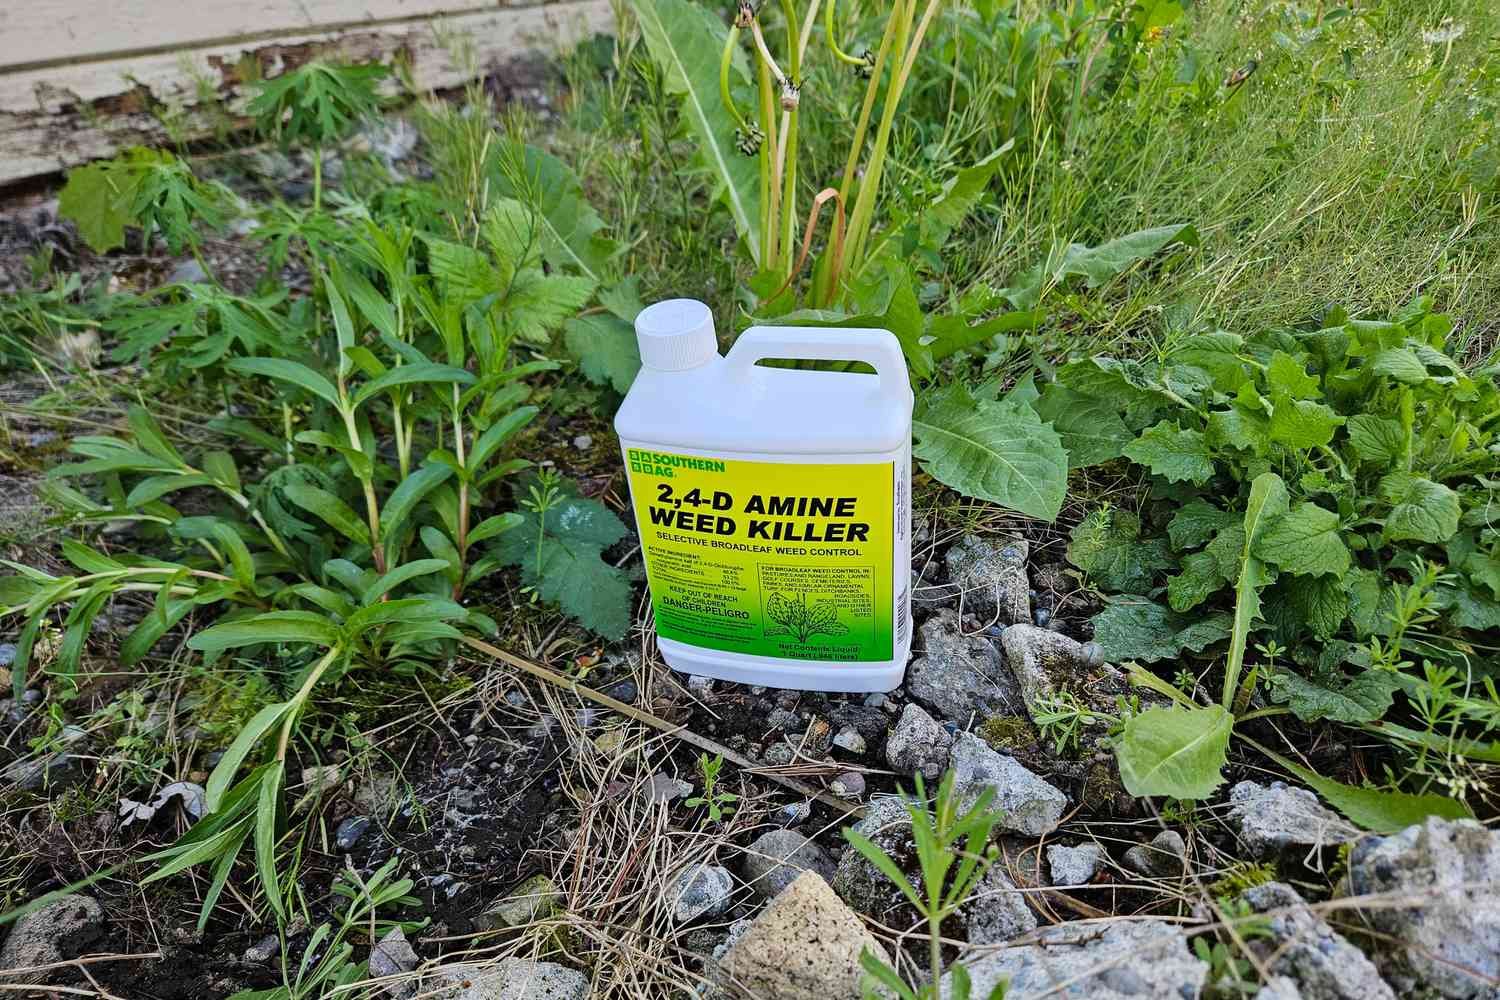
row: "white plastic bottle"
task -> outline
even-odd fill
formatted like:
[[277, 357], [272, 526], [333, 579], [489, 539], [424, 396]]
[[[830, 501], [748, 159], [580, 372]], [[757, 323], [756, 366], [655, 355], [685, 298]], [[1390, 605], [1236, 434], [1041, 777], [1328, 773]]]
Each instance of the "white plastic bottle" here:
[[[696, 300], [674, 299], [651, 305], [635, 320], [642, 366], [616, 417], [654, 608], [659, 647], [668, 663], [679, 671], [752, 684], [822, 691], [888, 691], [901, 684], [910, 645], [910, 458], [912, 395], [900, 343], [888, 330], [757, 326], [744, 332], [725, 357], [719, 355], [711, 310]], [[866, 362], [876, 374], [805, 370], [757, 365], [763, 358]]]

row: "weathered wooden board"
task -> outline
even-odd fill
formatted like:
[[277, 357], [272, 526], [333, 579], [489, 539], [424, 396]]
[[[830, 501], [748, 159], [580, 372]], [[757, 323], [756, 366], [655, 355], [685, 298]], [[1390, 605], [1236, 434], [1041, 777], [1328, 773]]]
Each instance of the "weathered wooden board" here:
[[[614, 16], [610, 0], [566, 0], [534, 6], [495, 7], [449, 16], [429, 17], [422, 11], [439, 6], [430, 0], [364, 0], [360, 8], [378, 12], [406, 6], [419, 15], [409, 20], [266, 34], [163, 51], [149, 51], [157, 39], [144, 19], [137, 34], [150, 44], [139, 54], [6, 71], [0, 68], [0, 185], [42, 175], [115, 152], [124, 146], [168, 141], [159, 111], [171, 108], [183, 131], [202, 134], [215, 116], [240, 108], [244, 80], [273, 75], [332, 49], [354, 60], [403, 60], [419, 89], [442, 89], [463, 84], [477, 67], [481, 72], [531, 52], [555, 53], [596, 31], [612, 29]], [[42, 8], [89, 9], [89, 17], [118, 18], [131, 9], [180, 7], [180, 2], [133, 0], [117, 4], [86, 0], [47, 0]], [[257, 0], [242, 5], [249, 12], [267, 8], [310, 10], [309, 16], [325, 17], [334, 7], [349, 10], [348, 0]], [[10, 11], [0, 17], [0, 62], [17, 66], [14, 24], [20, 17], [19, 5], [2, 0]], [[201, 6], [226, 12], [228, 0], [200, 0]]]

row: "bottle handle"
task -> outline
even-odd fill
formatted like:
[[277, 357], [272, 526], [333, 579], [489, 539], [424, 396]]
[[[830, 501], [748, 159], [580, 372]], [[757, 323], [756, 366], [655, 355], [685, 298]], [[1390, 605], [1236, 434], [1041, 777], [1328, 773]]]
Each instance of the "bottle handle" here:
[[742, 332], [727, 354], [726, 361], [739, 373], [745, 373], [763, 359], [842, 361], [859, 361], [869, 365], [876, 371], [879, 395], [892, 403], [911, 405], [912, 397], [907, 367], [899, 340], [888, 330], [873, 328], [766, 327], [755, 326]]

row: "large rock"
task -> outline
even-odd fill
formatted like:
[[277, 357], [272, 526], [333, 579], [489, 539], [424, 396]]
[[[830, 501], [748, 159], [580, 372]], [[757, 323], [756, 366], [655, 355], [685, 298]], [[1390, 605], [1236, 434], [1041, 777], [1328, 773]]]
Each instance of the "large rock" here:
[[739, 936], [714, 966], [718, 982], [732, 993], [762, 1000], [859, 1000], [864, 973], [859, 960], [866, 948], [884, 960], [889, 960], [884, 950], [818, 874], [806, 871], [781, 893]]
[[[1054, 925], [1039, 932], [1039, 943], [981, 956], [963, 956], [959, 958], [972, 980], [972, 997], [986, 997], [1000, 982], [1009, 982], [1005, 1000], [1147, 1000], [1194, 1000], [1199, 996], [1208, 972], [1208, 964], [1194, 957], [1181, 931], [1161, 920], [1121, 920]], [[941, 1000], [953, 1000], [952, 972], [941, 980]]]
[[[884, 920], [890, 911], [906, 902], [904, 895], [885, 875], [858, 850], [850, 846], [840, 856], [832, 884], [833, 889], [850, 907], [878, 920]], [[853, 825], [852, 829], [870, 840], [888, 855], [896, 857], [908, 857], [913, 848], [911, 816], [899, 796], [888, 796], [874, 799], [869, 803], [865, 817]]]
[[1304, 1000], [1395, 1000], [1395, 995], [1366, 956], [1311, 910], [1294, 889], [1283, 883], [1272, 882], [1251, 888], [1242, 897], [1256, 912], [1266, 914], [1269, 937], [1255, 936], [1249, 944], [1272, 972], [1294, 979]]
[[[89, 896], [75, 895], [60, 899], [38, 909], [17, 920], [0, 950], [0, 972], [53, 964], [77, 957], [105, 934], [104, 913], [99, 904]], [[41, 974], [23, 974], [20, 981], [39, 982]]]
[[832, 881], [836, 867], [834, 861], [823, 848], [799, 832], [787, 829], [771, 831], [759, 837], [747, 848], [742, 867], [742, 876], [756, 894], [768, 900], [778, 895], [806, 870], [815, 871], [826, 880]]
[[1066, 635], [1029, 624], [1020, 624], [1006, 629], [1000, 639], [1006, 663], [1018, 685], [1027, 711], [1036, 719], [1038, 702], [1065, 690], [1077, 693], [1080, 687], [1086, 687], [1090, 671], [1094, 666], [1089, 648]]
[[956, 591], [962, 610], [986, 621], [995, 620], [1007, 625], [1031, 620], [1030, 586], [1027, 574], [1029, 547], [1024, 539], [986, 539], [967, 534], [950, 548], [946, 555], [950, 591]]
[[1240, 841], [1248, 851], [1258, 857], [1273, 857], [1289, 849], [1312, 850], [1354, 841], [1361, 835], [1358, 829], [1321, 804], [1313, 792], [1277, 781], [1264, 785], [1250, 781], [1241, 781], [1231, 789], [1229, 819], [1238, 826]]
[[406, 1000], [417, 992], [419, 987], [414, 977], [404, 977], [420, 964], [420, 959], [399, 926], [393, 928], [371, 949], [368, 960], [368, 971], [371, 979], [392, 979], [396, 981], [382, 984], [382, 993], [398, 1000]]
[[947, 768], [949, 753], [956, 737], [915, 703], [908, 703], [896, 725], [888, 737], [885, 750], [887, 761], [893, 770], [904, 775], [922, 774], [928, 781], [938, 780]]
[[1434, 817], [1392, 836], [1366, 838], [1355, 844], [1349, 859], [1348, 886], [1351, 896], [1378, 896], [1362, 914], [1372, 927], [1395, 940], [1380, 947], [1385, 974], [1405, 993], [1408, 979], [1454, 1000], [1495, 997], [1500, 974], [1500, 835], [1471, 820], [1447, 820]]
[[1017, 714], [1023, 707], [1020, 690], [1004, 664], [1000, 652], [990, 640], [980, 636], [965, 636], [956, 612], [942, 609], [920, 627], [922, 654], [908, 668], [905, 682], [909, 694], [941, 717], [966, 726], [972, 717], [981, 720], [997, 714]]
[[701, 918], [717, 916], [725, 911], [732, 901], [734, 886], [733, 875], [721, 866], [698, 864], [689, 866], [675, 875], [666, 891], [673, 921], [678, 924], [685, 924]]
[[967, 941], [972, 945], [1000, 944], [1035, 930], [1038, 925], [1037, 917], [1026, 903], [1025, 894], [1019, 890], [999, 864], [992, 866], [978, 882], [958, 913], [967, 925]]
[[1187, 846], [1181, 835], [1174, 830], [1164, 830], [1157, 834], [1149, 844], [1137, 845], [1129, 849], [1121, 859], [1124, 866], [1144, 876], [1162, 878], [1177, 878], [1182, 876], [1187, 866]]
[[1044, 836], [1057, 828], [1067, 804], [1067, 795], [1031, 772], [1011, 757], [998, 753], [971, 733], [960, 733], [950, 754], [950, 766], [954, 772], [954, 792], [967, 809], [987, 787], [995, 792], [993, 806], [1001, 812], [998, 828], [1034, 837]]
[[589, 980], [582, 972], [551, 962], [511, 958], [492, 966], [459, 972], [440, 970], [436, 975], [436, 982], [453, 984], [450, 991], [429, 991], [427, 981], [423, 985], [423, 991], [443, 1000], [587, 1000], [589, 993]]

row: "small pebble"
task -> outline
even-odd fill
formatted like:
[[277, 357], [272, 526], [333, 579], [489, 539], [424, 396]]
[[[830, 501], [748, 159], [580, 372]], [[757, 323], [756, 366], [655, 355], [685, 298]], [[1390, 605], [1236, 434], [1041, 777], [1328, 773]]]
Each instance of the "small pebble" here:
[[611, 683], [602, 689], [602, 693], [621, 702], [631, 704], [635, 702], [639, 694], [638, 688], [633, 678], [627, 677]]
[[835, 777], [829, 787], [838, 797], [850, 799], [857, 798], [865, 792], [865, 781], [862, 775], [856, 772], [849, 772]]
[[13, 643], [0, 643], [0, 667], [8, 668], [13, 664], [17, 653], [17, 646]]
[[772, 816], [773, 821], [785, 826], [794, 826], [803, 822], [810, 816], [812, 807], [810, 800], [804, 800], [783, 805]]
[[513, 689], [505, 693], [505, 700], [511, 707], [519, 709], [527, 707], [529, 703], [525, 694], [518, 689]]
[[863, 755], [866, 751], [867, 745], [863, 736], [854, 727], [844, 727], [833, 738], [833, 745], [855, 755]]
[[1052, 614], [1050, 610], [1046, 608], [1036, 608], [1033, 614], [1034, 621], [1037, 626], [1045, 628], [1051, 620]]
[[268, 962], [277, 955], [280, 950], [280, 939], [275, 935], [269, 935], [250, 947], [242, 954], [242, 961], [247, 964], [254, 965], [260, 965]]
[[573, 439], [572, 443], [575, 448], [581, 451], [585, 451], [591, 448], [594, 443], [593, 438], [589, 435], [586, 434], [577, 436]]
[[712, 678], [698, 675], [689, 675], [687, 683], [688, 690], [698, 697], [705, 697], [712, 693], [714, 682]]
[[370, 827], [371, 821], [365, 816], [351, 816], [342, 821], [335, 831], [335, 842], [338, 849], [342, 851], [350, 851]]
[[883, 693], [877, 692], [868, 695], [864, 700], [865, 707], [878, 708], [884, 707], [888, 697]]
[[1084, 665], [1091, 667], [1097, 667], [1102, 665], [1105, 661], [1104, 653], [1102, 647], [1099, 643], [1093, 641], [1083, 644], [1083, 648]]

